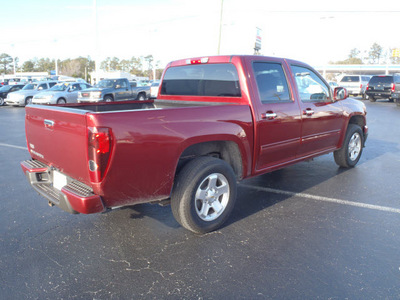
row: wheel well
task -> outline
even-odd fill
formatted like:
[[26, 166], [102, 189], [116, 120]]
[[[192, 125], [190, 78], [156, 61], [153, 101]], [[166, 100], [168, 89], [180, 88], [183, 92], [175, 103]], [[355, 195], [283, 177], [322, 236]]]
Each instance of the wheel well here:
[[59, 100], [64, 100], [66, 103], [66, 99], [63, 97], [61, 97], [57, 99], [57, 103]]
[[107, 97], [111, 97], [114, 101], [114, 98], [112, 94], [108, 94], [104, 95], [104, 96], [103, 100], [104, 99]]
[[214, 141], [210, 142], [207, 142], [196, 144], [190, 146], [184, 150], [180, 157], [176, 174], [178, 174], [181, 168], [188, 162], [193, 159], [197, 157], [204, 156], [210, 156], [214, 157], [219, 158], [227, 162], [232, 168], [236, 176], [240, 180], [243, 176], [243, 167], [241, 154], [237, 144], [233, 142], [229, 141]]
[[365, 119], [361, 116], [357, 115], [359, 116], [354, 116], [349, 120], [349, 124], [355, 124], [361, 127], [362, 130], [365, 125]]

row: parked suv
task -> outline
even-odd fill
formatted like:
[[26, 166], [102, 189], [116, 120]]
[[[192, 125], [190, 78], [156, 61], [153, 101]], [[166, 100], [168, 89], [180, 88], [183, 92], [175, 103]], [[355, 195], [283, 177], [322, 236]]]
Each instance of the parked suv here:
[[339, 85], [340, 86], [346, 88], [348, 92], [350, 95], [359, 96], [363, 96], [364, 99], [364, 95], [366, 88], [366, 87], [371, 77], [372, 76], [364, 75], [346, 75], [340, 80]]
[[400, 105], [399, 101], [400, 95], [400, 75], [382, 75], [378, 76], [373, 76], [369, 82], [367, 87], [366, 94], [371, 102], [375, 102], [378, 99], [389, 99], [390, 102], [396, 101], [398, 106]]

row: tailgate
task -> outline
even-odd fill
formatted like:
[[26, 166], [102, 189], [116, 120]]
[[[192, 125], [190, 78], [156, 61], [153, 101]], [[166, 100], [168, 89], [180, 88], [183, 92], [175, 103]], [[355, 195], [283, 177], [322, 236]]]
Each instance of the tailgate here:
[[25, 126], [28, 150], [33, 158], [57, 169], [61, 172], [75, 179], [85, 183], [90, 184], [87, 159], [87, 142], [86, 111], [82, 110], [59, 107], [53, 107], [30, 105], [26, 107]]

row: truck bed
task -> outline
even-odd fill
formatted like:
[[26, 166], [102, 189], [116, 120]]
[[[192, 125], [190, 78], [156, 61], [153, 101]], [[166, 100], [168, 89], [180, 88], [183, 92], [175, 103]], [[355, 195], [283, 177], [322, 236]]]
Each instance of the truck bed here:
[[95, 112], [113, 112], [117, 111], [138, 110], [160, 109], [169, 108], [193, 107], [206, 106], [224, 105], [228, 105], [231, 103], [207, 102], [202, 102], [170, 100], [156, 100], [140, 101], [135, 101], [107, 102], [92, 103], [90, 104], [85, 103], [77, 104], [78, 103], [60, 105], [59, 107], [65, 107], [78, 109], [86, 111]]
[[[26, 132], [29, 151], [33, 159], [43, 164], [38, 168], [25, 164], [24, 170], [29, 173], [37, 169], [42, 172], [50, 174], [47, 182], [42, 185], [50, 186], [53, 191], [59, 194], [50, 184], [56, 179], [53, 174], [62, 174], [66, 179], [67, 186], [63, 188], [63, 193], [77, 182], [91, 192], [89, 198], [99, 195], [105, 207], [123, 206], [166, 199], [170, 196], [175, 173], [181, 154], [192, 144], [215, 140], [231, 141], [241, 146], [241, 152], [251, 151], [253, 138], [252, 117], [249, 106], [240, 104], [184, 101], [165, 100], [155, 101], [139, 101], [86, 104], [80, 103], [55, 106], [28, 105], [26, 109]], [[88, 155], [89, 135], [105, 129], [110, 133], [111, 147], [108, 163], [104, 165], [106, 177], [97, 180], [92, 178]], [[93, 209], [73, 209], [78, 212], [93, 213]], [[246, 161], [244, 173], [248, 172], [251, 161]], [[102, 208], [98, 205], [93, 205], [96, 211]], [[56, 201], [49, 200], [58, 205]], [[246, 153], [243, 157], [249, 157]]]

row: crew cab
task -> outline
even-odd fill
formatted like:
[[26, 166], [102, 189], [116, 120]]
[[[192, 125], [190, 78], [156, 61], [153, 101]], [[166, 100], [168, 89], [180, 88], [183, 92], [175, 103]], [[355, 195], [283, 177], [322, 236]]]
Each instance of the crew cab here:
[[78, 96], [77, 103], [86, 102], [97, 102], [102, 101], [109, 102], [113, 101], [130, 100], [144, 100], [149, 98], [150, 87], [146, 86], [138, 86], [136, 81], [131, 83], [125, 78], [119, 78], [115, 79], [106, 79], [102, 80], [92, 88], [86, 89], [78, 92]]
[[67, 104], [55, 106], [27, 105], [26, 110], [26, 131], [27, 145], [32, 159], [21, 162], [22, 168], [33, 188], [48, 200], [50, 205], [56, 205], [69, 212], [87, 214], [104, 212], [114, 208], [142, 203], [170, 203], [174, 218], [185, 228], [196, 233], [204, 233], [217, 229], [226, 221], [234, 206], [238, 180], [273, 171], [333, 151], [335, 162], [341, 167], [354, 167], [359, 160], [368, 134], [365, 105], [359, 101], [349, 98], [345, 88], [339, 87], [332, 90], [324, 79], [309, 65], [294, 60], [259, 56], [216, 56], [180, 60], [169, 63], [164, 71], [157, 100], [102, 103]]

